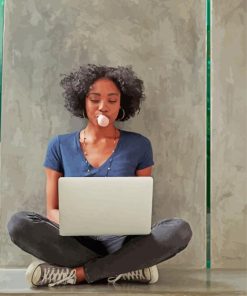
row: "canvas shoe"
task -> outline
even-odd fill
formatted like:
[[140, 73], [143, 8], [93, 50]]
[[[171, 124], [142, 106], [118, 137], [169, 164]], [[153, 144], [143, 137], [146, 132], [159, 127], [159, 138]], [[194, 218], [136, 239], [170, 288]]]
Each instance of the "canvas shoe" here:
[[29, 284], [34, 287], [43, 286], [47, 286], [52, 287], [58, 285], [76, 284], [76, 269], [65, 267], [61, 267], [54, 265], [52, 265], [40, 260], [39, 260], [32, 262], [28, 267], [26, 271], [26, 279]]
[[158, 272], [157, 266], [155, 265], [150, 267], [134, 271], [118, 275], [119, 276], [113, 277], [109, 277], [108, 279], [108, 283], [113, 284], [114, 284], [119, 280], [124, 280], [136, 282], [139, 282], [147, 284], [152, 284], [157, 282], [159, 277]]

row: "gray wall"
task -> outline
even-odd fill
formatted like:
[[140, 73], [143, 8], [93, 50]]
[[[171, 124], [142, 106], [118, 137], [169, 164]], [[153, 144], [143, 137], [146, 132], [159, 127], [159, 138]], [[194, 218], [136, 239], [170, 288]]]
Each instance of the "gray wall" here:
[[12, 244], [6, 232], [6, 223], [14, 212], [22, 210], [30, 210], [45, 214], [45, 179], [42, 164], [48, 141], [52, 136], [80, 129], [86, 123], [72, 117], [63, 107], [62, 91], [59, 87], [60, 73], [68, 73], [83, 63], [107, 64], [113, 66], [131, 64], [140, 77], [144, 80], [147, 98], [138, 116], [118, 126], [124, 129], [141, 133], [150, 139], [153, 146], [155, 165], [153, 173], [154, 179], [154, 200], [153, 223], [161, 218], [180, 217], [190, 222], [194, 235], [192, 241], [186, 250], [160, 265], [167, 267], [205, 268], [206, 250], [205, 154], [205, 26], [205, 0], [175, 0], [171, 1], [157, 0], [126, 1], [104, 0], [100, 1], [84, 0], [7, 0], [5, 7], [5, 21], [3, 83], [2, 155], [0, 266], [26, 266], [32, 258]]
[[212, 243], [212, 268], [247, 268], [247, 192], [246, 188], [247, 176], [247, 158], [246, 154], [247, 150], [247, 91], [246, 87], [247, 83], [247, 0], [218, 0], [213, 2], [212, 29], [212, 151], [211, 155], [212, 173], [212, 203], [211, 207], [212, 215], [211, 219]]

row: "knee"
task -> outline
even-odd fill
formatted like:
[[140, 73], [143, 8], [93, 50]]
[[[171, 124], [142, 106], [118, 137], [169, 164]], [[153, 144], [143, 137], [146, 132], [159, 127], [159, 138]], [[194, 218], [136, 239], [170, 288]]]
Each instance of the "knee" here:
[[176, 218], [176, 222], [178, 223], [177, 234], [180, 244], [181, 242], [181, 247], [186, 247], [190, 241], [192, 237], [192, 233], [193, 234], [189, 223], [186, 221], [182, 219], [178, 218]]
[[14, 242], [18, 240], [18, 238], [22, 237], [28, 231], [27, 227], [29, 223], [28, 215], [32, 214], [32, 212], [21, 211], [14, 214], [11, 217], [7, 224], [7, 229], [11, 239]]
[[177, 248], [180, 250], [184, 249], [188, 244], [190, 241], [192, 237], [192, 231], [189, 223], [181, 218], [178, 218], [174, 217], [176, 218], [165, 219], [161, 220], [154, 225], [152, 233], [155, 237], [157, 234], [156, 241], [157, 241], [161, 240], [158, 238], [162, 237], [162, 242], [166, 247], [169, 246], [172, 248]]

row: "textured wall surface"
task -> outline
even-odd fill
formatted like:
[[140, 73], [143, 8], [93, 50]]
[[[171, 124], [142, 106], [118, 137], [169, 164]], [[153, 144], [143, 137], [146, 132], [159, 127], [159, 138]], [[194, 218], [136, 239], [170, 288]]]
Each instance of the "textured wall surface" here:
[[153, 223], [161, 218], [180, 217], [190, 222], [194, 234], [191, 242], [186, 250], [162, 264], [173, 267], [205, 268], [206, 251], [205, 164], [205, 0], [175, 0], [171, 1], [157, 0], [119, 0], [66, 0], [7, 0], [5, 7], [5, 29], [4, 52], [2, 148], [2, 167], [1, 206], [0, 266], [25, 266], [32, 258], [13, 244], [6, 233], [6, 223], [13, 213], [22, 210], [31, 210], [45, 214], [45, 179], [42, 164], [48, 141], [52, 136], [80, 129], [87, 123], [71, 116], [63, 107], [64, 103], [59, 85], [60, 73], [68, 73], [85, 63], [105, 64], [114, 66], [132, 64], [133, 68], [144, 81], [147, 98], [139, 115], [127, 122], [116, 125], [121, 128], [141, 133], [150, 139], [153, 147], [155, 166], [153, 171], [154, 183], [154, 196]]
[[213, 2], [212, 11], [213, 12], [212, 19], [212, 153], [211, 157], [212, 173], [212, 201], [211, 208], [212, 268], [247, 268], [247, 192], [246, 188], [247, 174], [247, 157], [246, 153], [247, 149], [247, 42], [247, 0], [218, 0]]

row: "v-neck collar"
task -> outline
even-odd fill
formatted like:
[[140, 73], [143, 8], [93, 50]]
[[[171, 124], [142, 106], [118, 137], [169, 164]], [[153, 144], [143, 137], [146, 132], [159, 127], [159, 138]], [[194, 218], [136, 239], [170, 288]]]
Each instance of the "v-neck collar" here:
[[123, 137], [123, 132], [120, 128], [119, 130], [120, 133], [119, 138], [116, 148], [115, 146], [115, 148], [114, 152], [110, 155], [104, 163], [98, 167], [95, 167], [91, 165], [85, 157], [83, 152], [80, 146], [80, 140], [79, 142], [80, 134], [80, 130], [76, 132], [76, 142], [78, 151], [82, 158], [83, 162], [87, 161], [87, 162], [93, 170], [98, 170], [105, 166], [108, 162], [115, 154], [119, 148], [121, 142]]

